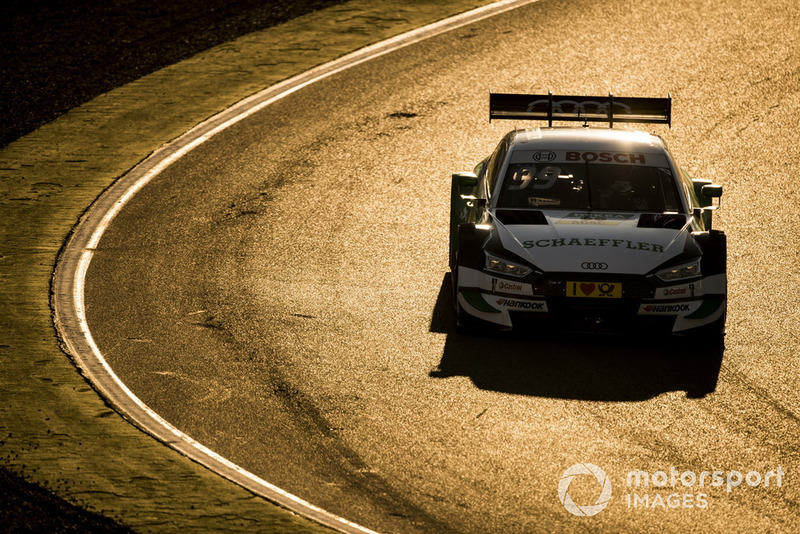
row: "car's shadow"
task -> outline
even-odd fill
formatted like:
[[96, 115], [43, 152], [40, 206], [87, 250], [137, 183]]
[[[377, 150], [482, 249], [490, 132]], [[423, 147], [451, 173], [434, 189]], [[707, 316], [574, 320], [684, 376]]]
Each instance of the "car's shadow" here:
[[443, 280], [431, 322], [431, 331], [447, 334], [443, 355], [438, 367], [430, 372], [430, 377], [441, 378], [466, 375], [478, 388], [514, 394], [567, 399], [610, 401], [641, 401], [672, 391], [685, 391], [688, 398], [702, 397], [715, 390], [724, 351], [722, 346], [693, 346], [688, 343], [650, 337], [634, 337], [566, 334], [555, 332], [542, 332], [535, 334], [491, 334], [464, 335], [457, 332], [452, 310], [452, 293], [449, 272]]

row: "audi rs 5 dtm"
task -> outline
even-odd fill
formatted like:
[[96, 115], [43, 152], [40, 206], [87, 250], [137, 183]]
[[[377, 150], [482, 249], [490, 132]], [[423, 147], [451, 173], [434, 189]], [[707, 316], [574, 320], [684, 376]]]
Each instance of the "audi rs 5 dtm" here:
[[[453, 174], [451, 194], [450, 259], [456, 317], [459, 327], [532, 328], [554, 321], [572, 331], [620, 330], [650, 328], [680, 335], [698, 334], [716, 341], [723, 335], [726, 315], [726, 234], [712, 228], [713, 199], [721, 196], [723, 189], [707, 180], [692, 179], [678, 166], [660, 136], [639, 131], [613, 128], [614, 122], [671, 123], [671, 99], [538, 95], [490, 94], [490, 118], [547, 120], [548, 127], [514, 130], [505, 135], [493, 153], [478, 164], [474, 171]], [[552, 127], [553, 121], [582, 121], [582, 127]], [[588, 122], [609, 122], [609, 128], [588, 128]]]

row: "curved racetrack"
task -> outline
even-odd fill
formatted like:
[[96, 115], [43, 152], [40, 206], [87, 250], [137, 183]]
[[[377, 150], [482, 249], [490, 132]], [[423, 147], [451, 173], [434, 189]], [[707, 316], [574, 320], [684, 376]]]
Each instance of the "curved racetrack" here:
[[[794, 335], [800, 316], [796, 132], [800, 110], [800, 8], [794, 0], [705, 2], [542, 1], [372, 60], [300, 90], [220, 134], [174, 164], [140, 192], [115, 219], [99, 245], [87, 277], [86, 307], [94, 338], [117, 374], [147, 405], [184, 432], [253, 473], [320, 506], [373, 529], [393, 532], [652, 531], [765, 530], [791, 532], [800, 529], [798, 338]], [[579, 93], [674, 97], [673, 130], [659, 130], [690, 174], [723, 183], [726, 191], [714, 223], [729, 235], [729, 320], [725, 351], [720, 353], [618, 339], [474, 338], [457, 335], [450, 313], [447, 253], [449, 173], [471, 169], [514, 124], [488, 121], [488, 89], [498, 91]], [[630, 470], [667, 471], [785, 472], [781, 486], [698, 487], [629, 488], [625, 479]], [[558, 500], [558, 481], [567, 468], [582, 461], [602, 467], [612, 481], [613, 497], [606, 509], [594, 517], [570, 516]], [[631, 495], [667, 496], [706, 493], [709, 506], [629, 507]], [[577, 477], [568, 489], [574, 501], [593, 504], [599, 489], [592, 477]]]

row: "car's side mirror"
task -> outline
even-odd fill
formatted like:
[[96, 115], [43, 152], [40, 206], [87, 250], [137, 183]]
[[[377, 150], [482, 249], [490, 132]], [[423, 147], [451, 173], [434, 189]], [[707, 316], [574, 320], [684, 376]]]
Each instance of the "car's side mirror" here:
[[720, 198], [723, 192], [723, 188], [721, 185], [713, 184], [706, 184], [701, 187], [701, 194], [706, 197], [713, 198]]
[[722, 185], [713, 184], [710, 180], [702, 179], [692, 179], [692, 183], [694, 187], [695, 194], [699, 203], [700, 207], [709, 207], [713, 206], [713, 198], [720, 198], [722, 194]]
[[464, 200], [473, 199], [477, 197], [477, 187], [480, 180], [474, 172], [461, 172], [452, 174], [452, 194], [460, 196]]
[[699, 191], [698, 200], [702, 207], [695, 209], [694, 213], [696, 217], [702, 218], [704, 225], [707, 229], [711, 229], [712, 225], [712, 211], [720, 207], [713, 205], [713, 198], [721, 199], [723, 191], [723, 186], [710, 183], [701, 183], [696, 181], [695, 186]]
[[[486, 206], [486, 199], [478, 198], [478, 186], [480, 181], [477, 175], [471, 172], [452, 173], [451, 188], [450, 213], [450, 263], [451, 269], [455, 264], [455, 260], [459, 245], [459, 233], [470, 233], [469, 224], [474, 234], [475, 222], [486, 216], [482, 209]], [[459, 230], [463, 226], [467, 230]]]
[[460, 172], [452, 175], [452, 179], [457, 183], [459, 187], [475, 187], [478, 183], [478, 178], [476, 174], [472, 172]]

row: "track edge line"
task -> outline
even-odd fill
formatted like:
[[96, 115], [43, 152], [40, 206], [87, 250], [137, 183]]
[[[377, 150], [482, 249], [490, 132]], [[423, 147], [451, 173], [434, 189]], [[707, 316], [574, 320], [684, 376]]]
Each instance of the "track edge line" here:
[[171, 142], [159, 148], [109, 186], [88, 208], [76, 224], [58, 255], [51, 282], [51, 303], [54, 325], [61, 345], [84, 377], [104, 400], [132, 424], [187, 457], [257, 495], [319, 524], [347, 534], [377, 534], [376, 532], [316, 506], [268, 482], [228, 460], [177, 429], [142, 402], [119, 378], [110, 367], [95, 343], [84, 312], [84, 282], [93, 254], [105, 230], [128, 201], [151, 180], [172, 163], [215, 135], [269, 105], [308, 85], [359, 64], [412, 44], [539, 0], [502, 0], [442, 20], [365, 47], [276, 84], [240, 101], [196, 126]]

